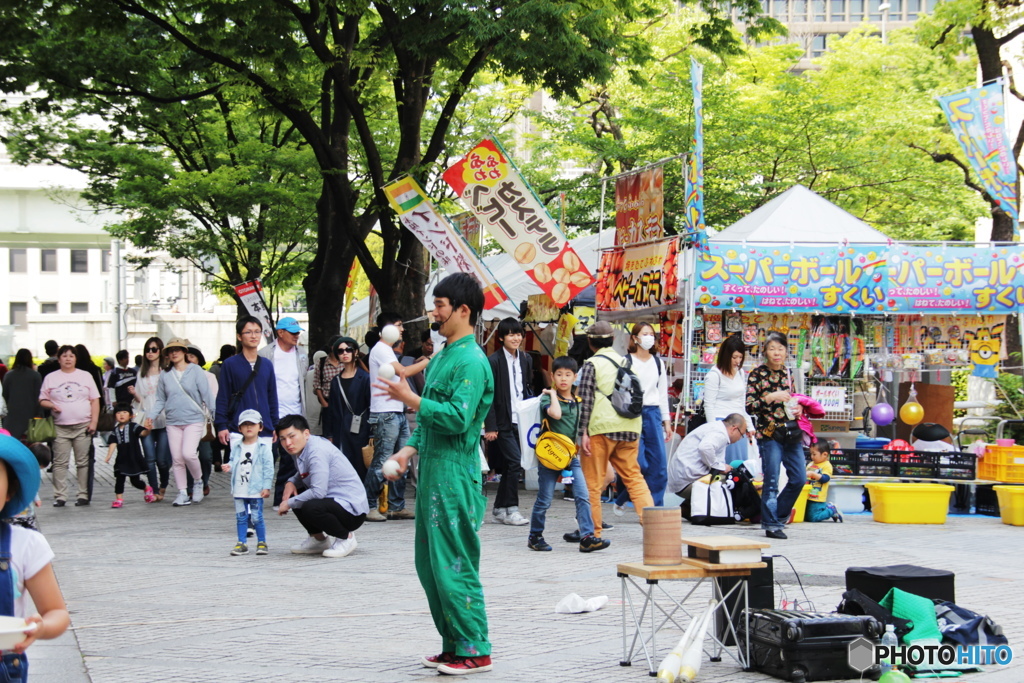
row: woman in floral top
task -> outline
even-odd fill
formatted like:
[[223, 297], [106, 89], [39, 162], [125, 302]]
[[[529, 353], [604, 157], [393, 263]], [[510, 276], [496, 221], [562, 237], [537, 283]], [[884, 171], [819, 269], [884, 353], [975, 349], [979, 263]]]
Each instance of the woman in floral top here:
[[[753, 370], [748, 377], [746, 399], [747, 413], [757, 421], [757, 435], [764, 476], [761, 500], [761, 524], [768, 538], [787, 539], [783, 527], [804, 485], [805, 461], [802, 444], [787, 445], [774, 440], [770, 435], [788, 420], [785, 403], [791, 399], [791, 376], [785, 365], [788, 348], [786, 336], [778, 332], [768, 334], [765, 346], [766, 362]], [[787, 486], [779, 493], [778, 488], [780, 468], [784, 463], [788, 478]]]

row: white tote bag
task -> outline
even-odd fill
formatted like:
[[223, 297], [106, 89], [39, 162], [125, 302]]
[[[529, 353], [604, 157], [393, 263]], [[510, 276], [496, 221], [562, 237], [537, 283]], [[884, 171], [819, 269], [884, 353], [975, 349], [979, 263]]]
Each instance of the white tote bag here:
[[536, 443], [541, 431], [540, 396], [521, 401], [518, 408], [518, 425], [521, 450], [521, 465], [524, 470], [539, 467], [535, 451]]

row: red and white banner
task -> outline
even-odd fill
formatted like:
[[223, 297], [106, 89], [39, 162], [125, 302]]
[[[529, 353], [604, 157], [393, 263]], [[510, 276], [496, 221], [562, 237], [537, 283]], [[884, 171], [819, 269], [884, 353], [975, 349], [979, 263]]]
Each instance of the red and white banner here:
[[664, 180], [663, 167], [658, 167], [616, 179], [615, 190], [616, 230], [616, 245], [626, 246], [660, 239], [663, 235], [663, 203], [663, 190]]
[[488, 138], [478, 143], [468, 155], [446, 170], [443, 176], [446, 181], [476, 216], [482, 225], [501, 246], [560, 308], [595, 280], [571, 246], [563, 233], [511, 161], [505, 155], [495, 140]]
[[236, 294], [251, 315], [261, 320], [263, 328], [263, 334], [268, 344], [275, 340], [274, 326], [263, 298], [261, 280], [255, 279], [234, 286]]

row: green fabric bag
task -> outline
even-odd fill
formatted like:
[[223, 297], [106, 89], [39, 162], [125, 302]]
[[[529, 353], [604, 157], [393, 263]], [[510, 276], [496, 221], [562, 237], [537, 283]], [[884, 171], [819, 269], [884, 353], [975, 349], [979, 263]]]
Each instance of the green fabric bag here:
[[44, 418], [34, 418], [28, 423], [26, 434], [26, 438], [29, 443], [43, 442], [54, 439], [56, 435], [54, 420], [52, 416]]
[[926, 639], [934, 639], [941, 642], [942, 635], [938, 627], [934, 604], [932, 600], [893, 587], [878, 604], [890, 611], [896, 617], [909, 620], [913, 623], [913, 629], [902, 638], [904, 644], [909, 644]]

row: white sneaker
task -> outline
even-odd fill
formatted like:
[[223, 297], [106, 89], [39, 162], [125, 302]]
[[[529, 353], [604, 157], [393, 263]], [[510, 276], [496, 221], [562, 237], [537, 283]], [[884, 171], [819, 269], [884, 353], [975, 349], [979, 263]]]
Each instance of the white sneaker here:
[[503, 523], [507, 525], [518, 526], [522, 526], [527, 524], [530, 522], [520, 514], [518, 510], [514, 509], [510, 509], [510, 512], [504, 517]]
[[328, 549], [323, 550], [322, 556], [332, 558], [339, 558], [347, 556], [353, 552], [358, 546], [354, 533], [350, 533], [348, 539], [343, 539], [335, 538]]
[[201, 481], [197, 481], [199, 482], [194, 483], [192, 491], [192, 502], [197, 503], [201, 502], [204, 498], [203, 491], [203, 485]]
[[191, 504], [188, 493], [185, 489], [180, 489], [175, 500], [172, 505], [175, 506], [187, 506]]
[[313, 536], [309, 536], [301, 543], [290, 548], [292, 554], [307, 554], [312, 555], [321, 554], [331, 546], [331, 541], [330, 537], [325, 535], [325, 540], [318, 540]]
[[617, 504], [613, 504], [613, 514], [616, 516], [624, 516], [625, 512], [625, 506], [621, 506]]
[[507, 516], [507, 508], [493, 508], [493, 518], [495, 523], [504, 524]]

